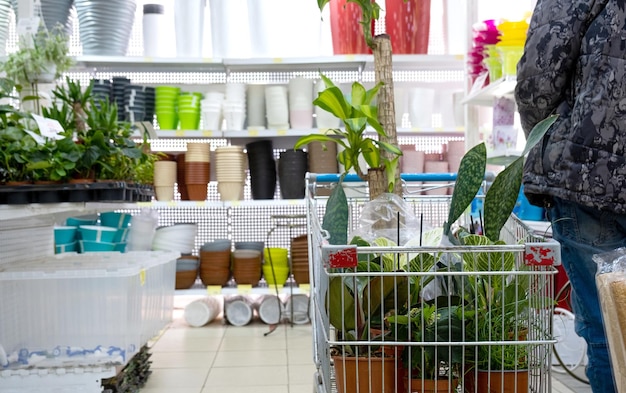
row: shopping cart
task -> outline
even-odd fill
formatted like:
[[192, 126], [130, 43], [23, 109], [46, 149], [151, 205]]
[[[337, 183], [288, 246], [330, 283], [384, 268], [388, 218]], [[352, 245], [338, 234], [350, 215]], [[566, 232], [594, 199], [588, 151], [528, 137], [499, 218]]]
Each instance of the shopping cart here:
[[[341, 392], [377, 393], [430, 391], [453, 392], [522, 392], [551, 393], [550, 366], [552, 355], [552, 318], [555, 265], [559, 264], [560, 244], [536, 236], [512, 215], [501, 233], [503, 244], [472, 246], [442, 246], [440, 242], [411, 246], [397, 246], [387, 241], [355, 245], [329, 245], [321, 223], [327, 198], [317, 196], [317, 190], [337, 184], [337, 175], [307, 174], [307, 216], [311, 283], [314, 359], [317, 369], [314, 379], [315, 391], [320, 393]], [[440, 183], [435, 188], [453, 185], [454, 175], [403, 175], [405, 199], [425, 228], [439, 228], [447, 218], [450, 201], [449, 195], [420, 195], [420, 187], [433, 188], [429, 183]], [[343, 185], [348, 194], [350, 232], [357, 227], [360, 212], [368, 201], [362, 182], [348, 176]], [[437, 390], [427, 390], [428, 378], [433, 379]], [[424, 228], [419, 238], [427, 239]]]

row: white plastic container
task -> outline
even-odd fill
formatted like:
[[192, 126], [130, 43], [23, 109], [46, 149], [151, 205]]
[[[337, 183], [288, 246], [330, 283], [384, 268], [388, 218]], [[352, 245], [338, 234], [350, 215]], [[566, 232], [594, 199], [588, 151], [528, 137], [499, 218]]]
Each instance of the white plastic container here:
[[169, 40], [164, 11], [164, 6], [161, 4], [144, 4], [143, 9], [143, 39], [144, 57], [164, 57], [168, 56], [168, 47], [172, 45]]
[[201, 58], [203, 54], [204, 19], [206, 0], [177, 0], [174, 2], [175, 18], [176, 40], [177, 56], [185, 58]]
[[114, 252], [90, 254], [88, 258], [78, 254], [62, 254], [27, 262], [2, 266], [0, 270], [0, 310], [10, 318], [0, 318], [0, 343], [9, 362], [8, 368], [23, 368], [35, 365], [41, 367], [94, 365], [107, 363], [124, 364], [157, 332], [171, 320], [175, 277], [175, 261], [179, 254], [171, 252], [132, 252], [123, 254]]
[[282, 319], [285, 313], [285, 306], [281, 299], [275, 295], [265, 295], [258, 299], [255, 305], [259, 317], [263, 323], [268, 324], [278, 324]]
[[241, 296], [232, 296], [232, 297], [224, 299], [224, 315], [226, 320], [231, 324], [235, 326], [244, 326], [250, 323], [253, 317], [253, 308], [248, 298]]
[[213, 321], [219, 314], [219, 303], [217, 299], [213, 297], [204, 297], [204, 298], [195, 300], [187, 305], [184, 310], [184, 316], [185, 320], [190, 326], [197, 327], [201, 327]]

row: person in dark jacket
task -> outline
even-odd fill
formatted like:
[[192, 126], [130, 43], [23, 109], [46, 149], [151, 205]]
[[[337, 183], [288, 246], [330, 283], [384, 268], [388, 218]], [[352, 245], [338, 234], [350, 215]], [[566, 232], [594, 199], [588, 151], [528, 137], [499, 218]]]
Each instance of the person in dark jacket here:
[[531, 20], [523, 56], [518, 64], [515, 96], [523, 129], [527, 135], [535, 124], [552, 114], [558, 114], [558, 118], [544, 138], [530, 153], [526, 162], [523, 180], [525, 194], [531, 203], [548, 208], [554, 238], [561, 243], [563, 264], [572, 284], [576, 332], [587, 341], [588, 364], [586, 372], [594, 393], [614, 393], [615, 388], [595, 280], [596, 266], [591, 257], [595, 254], [626, 246], [626, 0], [538, 0]]

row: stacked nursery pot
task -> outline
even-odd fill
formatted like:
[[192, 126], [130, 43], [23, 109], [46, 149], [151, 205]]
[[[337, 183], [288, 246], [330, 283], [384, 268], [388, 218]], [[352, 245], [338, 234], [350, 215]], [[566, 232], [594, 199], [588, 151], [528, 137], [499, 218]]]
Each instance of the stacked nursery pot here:
[[233, 251], [232, 270], [232, 274], [235, 281], [238, 284], [256, 285], [261, 277], [262, 255], [261, 251], [257, 250], [240, 250], [242, 249]]
[[177, 178], [177, 163], [174, 161], [161, 160], [154, 163], [154, 182], [156, 197], [157, 201], [170, 201], [174, 199], [174, 191]]
[[206, 243], [201, 247], [200, 254], [200, 270], [199, 275], [204, 285], [225, 285], [230, 278], [231, 273], [230, 269], [231, 261], [231, 244], [230, 240], [222, 239]]
[[173, 130], [177, 129], [178, 123], [178, 116], [177, 111], [178, 99], [180, 92], [180, 88], [173, 86], [157, 86], [155, 89], [155, 112], [159, 128], [163, 130]]
[[295, 150], [291, 149], [280, 153], [278, 168], [278, 173], [281, 195], [283, 199], [302, 199], [305, 195], [305, 176], [308, 169], [308, 154], [303, 150]]
[[292, 239], [291, 242], [291, 249], [292, 273], [297, 284], [308, 284], [310, 280], [309, 279], [308, 245], [308, 236], [305, 234]]
[[276, 165], [274, 157], [272, 140], [261, 140], [246, 144], [248, 162], [248, 166], [250, 171], [251, 191], [253, 199], [273, 199], [275, 194], [277, 177], [276, 170]]
[[178, 98], [178, 116], [180, 124], [180, 128], [183, 130], [195, 130], [199, 129], [202, 95], [201, 93], [187, 93], [185, 94], [181, 94]]
[[245, 157], [242, 146], [232, 146], [220, 147], [216, 149], [216, 173], [218, 184], [218, 191], [222, 201], [242, 200], [243, 196], [244, 187], [246, 176], [246, 168]]
[[195, 282], [198, 275], [199, 259], [198, 257], [191, 255], [185, 255], [176, 260], [176, 270], [175, 289], [187, 289], [193, 286]]
[[208, 184], [210, 181], [210, 143], [187, 143], [187, 151], [185, 154], [185, 187], [190, 200], [203, 201], [207, 199], [208, 189]]
[[313, 80], [300, 77], [290, 79], [288, 88], [289, 116], [290, 125], [292, 129], [309, 129], [313, 127]]
[[237, 131], [243, 130], [244, 123], [246, 115], [246, 84], [240, 83], [227, 83], [225, 89], [225, 96], [222, 105], [223, 114], [226, 124], [226, 130]]
[[270, 285], [276, 285], [280, 286], [284, 284], [289, 275], [289, 269], [288, 250], [285, 248], [272, 248], [264, 248], [264, 258], [262, 270], [263, 270], [263, 275], [266, 281]]

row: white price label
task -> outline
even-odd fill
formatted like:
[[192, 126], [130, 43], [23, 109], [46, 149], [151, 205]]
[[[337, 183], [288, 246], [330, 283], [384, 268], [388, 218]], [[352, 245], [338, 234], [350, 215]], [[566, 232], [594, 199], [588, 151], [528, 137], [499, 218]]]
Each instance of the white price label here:
[[18, 35], [35, 34], [38, 30], [40, 23], [40, 17], [32, 17], [30, 18], [20, 18], [17, 25], [17, 31]]
[[38, 126], [42, 136], [54, 139], [63, 139], [63, 136], [59, 135], [65, 131], [60, 123], [56, 120], [33, 114], [32, 115]]

